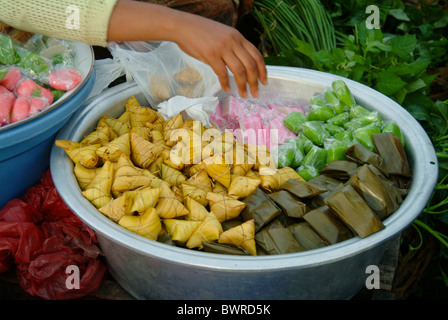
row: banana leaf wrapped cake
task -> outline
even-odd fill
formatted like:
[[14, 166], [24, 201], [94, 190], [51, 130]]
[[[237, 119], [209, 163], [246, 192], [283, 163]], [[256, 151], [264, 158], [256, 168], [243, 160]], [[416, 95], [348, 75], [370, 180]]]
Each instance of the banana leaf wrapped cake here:
[[[57, 140], [56, 145], [63, 148], [74, 164], [74, 173], [79, 184], [81, 194], [97, 208], [99, 213], [126, 229], [151, 240], [174, 246], [216, 254], [249, 255], [266, 255], [287, 254], [322, 248], [358, 236], [363, 238], [384, 228], [383, 221], [399, 208], [406, 196], [412, 175], [401, 140], [388, 132], [373, 134], [372, 139], [373, 150], [358, 142], [348, 146], [339, 157], [320, 167], [316, 174], [305, 179], [299, 172], [305, 172], [303, 168], [279, 167], [267, 148], [242, 143], [226, 132], [222, 133], [216, 127], [205, 128], [200, 121], [185, 120], [181, 114], [166, 120], [155, 110], [139, 104], [135, 97], [130, 97], [124, 106], [124, 113], [116, 118], [105, 116], [101, 117], [96, 128], [79, 142], [62, 140]], [[303, 152], [313, 149], [308, 145], [299, 148]], [[294, 145], [303, 139], [299, 135]]]

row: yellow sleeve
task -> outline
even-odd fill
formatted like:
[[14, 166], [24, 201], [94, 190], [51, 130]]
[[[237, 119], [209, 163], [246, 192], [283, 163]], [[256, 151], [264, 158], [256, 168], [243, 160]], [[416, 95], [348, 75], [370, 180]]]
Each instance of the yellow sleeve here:
[[119, 0], [35, 0], [31, 1], [27, 0], [0, 0], [0, 20], [9, 25], [15, 28], [31, 32], [45, 35], [61, 39], [84, 42], [90, 45], [107, 46], [107, 36], [110, 17], [117, 1]]

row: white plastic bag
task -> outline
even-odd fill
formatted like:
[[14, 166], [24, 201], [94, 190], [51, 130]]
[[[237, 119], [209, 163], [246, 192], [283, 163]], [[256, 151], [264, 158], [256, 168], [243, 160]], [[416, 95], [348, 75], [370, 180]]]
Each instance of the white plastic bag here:
[[[96, 76], [93, 88], [87, 100], [97, 96], [103, 92], [112, 82], [127, 73], [126, 72], [125, 68], [113, 60], [109, 58], [105, 59], [95, 60], [95, 66]], [[131, 76], [127, 74], [127, 80], [131, 80]]]
[[160, 103], [158, 106], [157, 110], [164, 118], [166, 120], [170, 119], [180, 113], [182, 113], [184, 119], [192, 119], [197, 121], [201, 121], [205, 128], [209, 128], [213, 125], [210, 121], [210, 115], [216, 111], [219, 101], [217, 97], [188, 98], [183, 96], [175, 96]]
[[124, 68], [124, 72], [138, 84], [149, 103], [154, 109], [160, 103], [178, 95], [190, 98], [196, 98], [208, 96], [214, 96], [221, 88], [218, 78], [211, 67], [204, 63], [186, 54], [174, 42], [128, 42], [118, 43], [112, 42], [108, 47], [113, 57], [113, 61]]

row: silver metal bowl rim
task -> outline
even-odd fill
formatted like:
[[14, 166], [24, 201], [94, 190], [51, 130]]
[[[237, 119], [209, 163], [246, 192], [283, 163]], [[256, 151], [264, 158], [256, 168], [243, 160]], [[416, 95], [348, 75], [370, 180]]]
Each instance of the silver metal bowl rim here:
[[50, 112], [58, 107], [63, 104], [70, 101], [70, 98], [80, 91], [82, 87], [86, 84], [90, 77], [93, 71], [95, 58], [93, 48], [84, 43], [72, 42], [74, 43], [87, 53], [88, 52], [90, 62], [88, 69], [84, 70], [85, 75], [79, 84], [75, 88], [70, 91], [66, 92], [63, 96], [47, 108], [31, 116], [17, 122], [0, 127], [0, 133], [17, 127], [31, 121], [41, 117], [47, 113]]
[[[172, 246], [145, 238], [123, 228], [103, 215], [87, 200], [80, 195], [80, 190], [73, 173], [73, 165], [61, 148], [53, 147], [51, 158], [51, 170], [55, 184], [61, 196], [70, 208], [89, 226], [98, 233], [115, 243], [126, 247], [140, 254], [152, 256], [164, 260], [183, 265], [193, 265], [200, 268], [228, 270], [235, 271], [292, 269], [299, 267], [309, 267], [349, 258], [367, 250], [397, 235], [414, 221], [423, 209], [433, 190], [438, 176], [437, 158], [429, 138], [424, 130], [413, 116], [408, 113], [398, 104], [386, 96], [360, 83], [335, 75], [318, 71], [300, 68], [272, 66], [267, 66], [269, 77], [289, 77], [315, 80], [317, 76], [323, 85], [329, 85], [336, 79], [343, 79], [355, 94], [363, 94], [365, 98], [371, 98], [386, 105], [393, 106], [389, 111], [396, 114], [398, 124], [403, 123], [412, 124], [415, 132], [410, 143], [419, 146], [428, 146], [427, 151], [419, 155], [423, 159], [415, 167], [412, 185], [426, 185], [425, 189], [417, 190], [412, 187], [407, 197], [398, 210], [384, 221], [386, 228], [362, 239], [357, 236], [342, 242], [322, 248], [302, 252], [279, 255], [253, 256], [244, 256], [208, 253]], [[89, 102], [87, 106], [79, 111], [59, 134], [57, 139], [70, 139], [71, 131], [82, 123], [82, 118], [88, 116], [91, 109], [104, 98], [102, 94]], [[132, 82], [127, 82], [109, 89], [106, 93], [110, 95], [123, 94], [137, 86]], [[413, 199], [419, 199], [416, 206], [412, 204]], [[413, 214], [407, 214], [407, 209], [412, 209]]]

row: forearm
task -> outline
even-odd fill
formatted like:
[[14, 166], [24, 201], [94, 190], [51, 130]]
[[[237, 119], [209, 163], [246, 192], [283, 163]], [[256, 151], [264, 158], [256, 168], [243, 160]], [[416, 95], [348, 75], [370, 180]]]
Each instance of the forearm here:
[[108, 34], [108, 41], [177, 41], [176, 36], [182, 29], [186, 27], [185, 21], [191, 14], [181, 11], [172, 9], [161, 5], [128, 0], [118, 0], [110, 19]]

